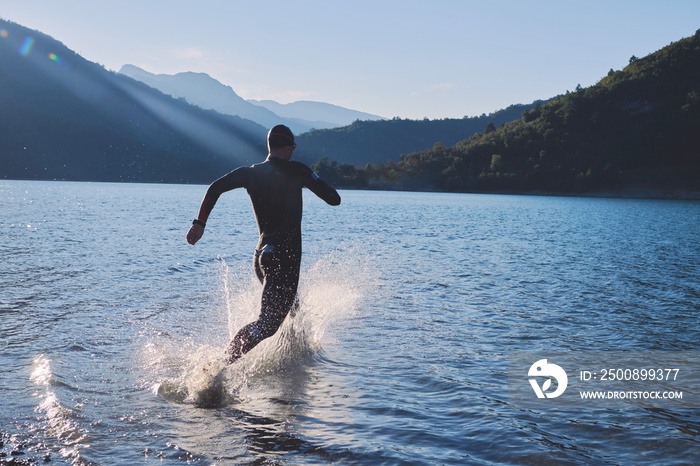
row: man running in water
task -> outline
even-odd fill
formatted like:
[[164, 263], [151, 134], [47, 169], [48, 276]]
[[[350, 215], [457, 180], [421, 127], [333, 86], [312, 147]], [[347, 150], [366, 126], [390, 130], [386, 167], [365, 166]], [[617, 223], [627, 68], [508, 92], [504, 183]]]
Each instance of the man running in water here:
[[302, 215], [302, 188], [307, 187], [315, 194], [329, 204], [335, 206], [340, 204], [341, 200], [337, 191], [322, 180], [304, 164], [290, 160], [296, 145], [291, 130], [283, 125], [277, 125], [270, 130], [267, 137], [268, 155], [264, 162], [248, 167], [240, 167], [215, 181], [210, 185], [200, 207], [199, 213], [187, 235], [187, 242], [193, 245], [202, 237], [207, 220], [220, 195], [236, 188], [246, 188], [252, 203], [260, 235], [254, 256], [254, 270], [263, 287], [260, 315], [257, 320], [243, 327], [234, 337], [227, 349], [227, 362], [232, 363], [252, 349], [263, 340], [274, 335], [296, 302], [302, 251], [301, 223]]

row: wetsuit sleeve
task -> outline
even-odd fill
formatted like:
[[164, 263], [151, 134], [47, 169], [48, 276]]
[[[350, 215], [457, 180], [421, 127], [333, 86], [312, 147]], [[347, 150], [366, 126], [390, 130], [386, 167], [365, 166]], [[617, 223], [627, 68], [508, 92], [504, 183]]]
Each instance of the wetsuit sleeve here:
[[340, 196], [336, 190], [325, 182], [308, 167], [303, 166], [306, 178], [305, 182], [305, 186], [309, 188], [313, 193], [330, 205], [335, 206], [339, 205], [341, 202]]
[[216, 180], [210, 185], [204, 198], [201, 203], [199, 212], [198, 219], [206, 222], [210, 214], [221, 195], [226, 192], [234, 189], [248, 186], [252, 175], [252, 169], [249, 167], [240, 167]]

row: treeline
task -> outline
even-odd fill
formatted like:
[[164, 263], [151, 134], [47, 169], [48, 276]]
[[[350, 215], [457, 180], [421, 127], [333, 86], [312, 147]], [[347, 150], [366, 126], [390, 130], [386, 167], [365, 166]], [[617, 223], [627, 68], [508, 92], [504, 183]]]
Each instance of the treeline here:
[[313, 166], [321, 175], [342, 187], [388, 189], [437, 190], [460, 192], [519, 192], [538, 191], [568, 193], [629, 189], [700, 190], [700, 30], [694, 36], [674, 43], [644, 58], [633, 57], [623, 70], [611, 71], [594, 86], [576, 89], [559, 98], [523, 111], [519, 119], [504, 124], [488, 123], [482, 131], [451, 146], [438, 142], [430, 149], [401, 156], [400, 161], [358, 166], [321, 159]]

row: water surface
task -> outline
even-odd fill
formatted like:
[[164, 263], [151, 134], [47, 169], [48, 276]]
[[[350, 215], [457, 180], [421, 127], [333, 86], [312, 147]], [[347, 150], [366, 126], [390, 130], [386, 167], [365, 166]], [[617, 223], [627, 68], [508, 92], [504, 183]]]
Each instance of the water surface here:
[[224, 194], [211, 216], [203, 240], [192, 248], [183, 239], [206, 188], [200, 186], [4, 181], [0, 184], [0, 378], [2, 453], [22, 453], [19, 458], [78, 464], [228, 464], [274, 462], [285, 464], [690, 464], [698, 460], [700, 425], [696, 406], [676, 403], [649, 407], [631, 401], [613, 409], [592, 407], [526, 409], [508, 401], [508, 355], [519, 351], [698, 351], [700, 338], [700, 206], [699, 202], [344, 191], [342, 206], [332, 207], [306, 193], [300, 311], [280, 332], [227, 372], [225, 404], [216, 408], [203, 409], [185, 399], [166, 399], [153, 389], [166, 380], [179, 386], [196, 383], [203, 367], [216, 364], [232, 333], [255, 317], [260, 291], [249, 262], [257, 237], [250, 204], [243, 190]]

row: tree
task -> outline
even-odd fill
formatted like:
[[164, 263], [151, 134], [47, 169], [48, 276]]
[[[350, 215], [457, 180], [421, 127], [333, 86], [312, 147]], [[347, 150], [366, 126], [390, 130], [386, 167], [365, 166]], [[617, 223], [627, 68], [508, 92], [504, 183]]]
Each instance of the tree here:
[[499, 172], [502, 168], [503, 167], [503, 163], [502, 156], [499, 154], [493, 154], [491, 157], [490, 170], [493, 172]]

